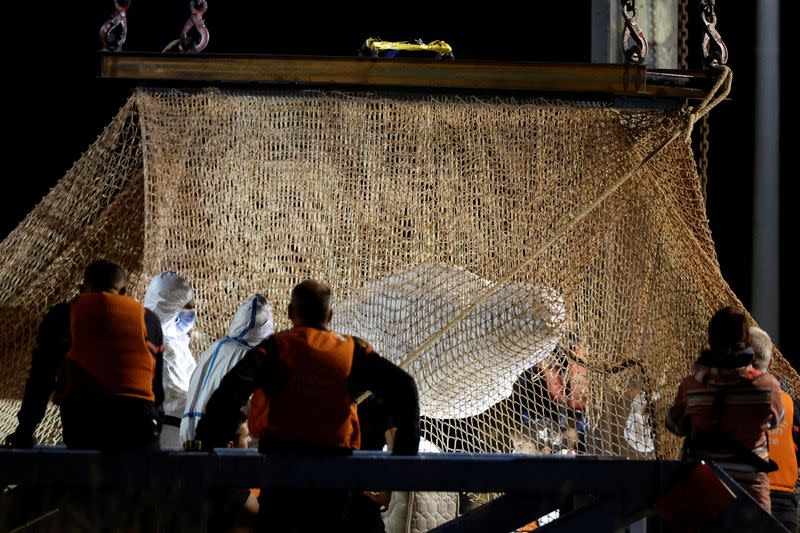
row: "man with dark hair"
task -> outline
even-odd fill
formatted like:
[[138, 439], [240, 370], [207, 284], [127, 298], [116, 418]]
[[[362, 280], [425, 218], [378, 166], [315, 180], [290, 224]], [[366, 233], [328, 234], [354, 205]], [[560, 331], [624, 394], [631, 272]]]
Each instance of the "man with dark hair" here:
[[[220, 446], [234, 428], [239, 412], [254, 392], [249, 418], [251, 427], [259, 426], [259, 448], [262, 453], [282, 453], [328, 455], [343, 455], [360, 448], [361, 434], [355, 399], [368, 390], [382, 401], [396, 428], [393, 454], [416, 455], [419, 444], [419, 404], [415, 382], [406, 372], [380, 356], [363, 340], [327, 330], [333, 314], [330, 305], [330, 289], [319, 281], [307, 280], [294, 288], [288, 312], [293, 328], [272, 335], [247, 354], [225, 377], [207, 405], [205, 414], [198, 424], [196, 435], [206, 449]], [[365, 506], [358, 492], [300, 490], [288, 491], [262, 490], [258, 530], [289, 532], [319, 531], [383, 531], [381, 517], [366, 517], [359, 514], [368, 509], [377, 513], [376, 505]], [[308, 517], [309, 504], [317, 511], [313, 517]]]
[[746, 317], [742, 311], [735, 307], [729, 306], [720, 309], [711, 318], [708, 325], [708, 336], [709, 350], [702, 355], [700, 359], [718, 358], [727, 354], [732, 354], [740, 358], [739, 362], [744, 366], [752, 362], [753, 352], [745, 349], [749, 346], [749, 330]]
[[33, 352], [31, 370], [18, 416], [18, 428], [5, 440], [8, 445], [20, 448], [33, 446], [35, 429], [42, 420], [50, 395], [60, 405], [64, 442], [69, 448], [93, 448], [107, 450], [138, 449], [157, 449], [161, 415], [159, 408], [164, 399], [161, 383], [162, 351], [162, 332], [157, 318], [126, 293], [127, 275], [122, 267], [111, 261], [97, 260], [86, 268], [79, 295], [70, 303], [57, 304], [45, 316], [37, 334], [37, 342]]
[[767, 472], [774, 470], [774, 464], [769, 461], [767, 431], [781, 422], [784, 415], [778, 382], [771, 375], [755, 371], [752, 366], [754, 353], [750, 344], [747, 320], [742, 310], [727, 306], [716, 312], [708, 326], [709, 349], [704, 351], [696, 362], [693, 373], [682, 381], [666, 420], [666, 428], [676, 435], [686, 437], [684, 445], [684, 457], [688, 459], [714, 461], [723, 468], [768, 511], [770, 510], [770, 485]]
[[126, 289], [128, 277], [126, 271], [119, 265], [111, 261], [101, 259], [93, 262], [86, 267], [84, 274], [84, 279], [81, 288], [81, 292], [110, 292], [122, 295], [126, 294]]
[[320, 325], [329, 323], [332, 317], [332, 313], [330, 305], [331, 291], [329, 287], [315, 280], [307, 280], [294, 287], [291, 293], [291, 302], [289, 308], [290, 318], [293, 314], [298, 320], [307, 325]]

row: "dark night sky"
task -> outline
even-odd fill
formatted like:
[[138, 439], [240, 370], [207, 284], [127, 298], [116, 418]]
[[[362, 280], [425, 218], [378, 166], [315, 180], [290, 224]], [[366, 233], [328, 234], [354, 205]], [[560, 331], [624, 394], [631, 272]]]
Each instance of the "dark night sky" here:
[[[235, 0], [211, 0], [206, 19], [212, 34], [208, 52], [246, 52], [353, 56], [365, 38], [445, 40], [455, 47], [456, 59], [480, 59], [588, 62], [590, 55], [590, 1], [528, 3], [532, 15], [523, 14], [514, 3], [477, 4], [470, 9], [458, 4], [435, 11], [419, 4], [367, 3], [344, 8], [332, 2], [320, 8], [305, 2], [286, 3], [278, 7], [266, 2], [257, 4]], [[6, 84], [5, 136], [6, 170], [6, 190], [13, 190], [0, 219], [0, 234], [7, 235], [90, 144], [127, 98], [131, 84], [98, 79], [98, 28], [113, 10], [112, 0], [86, 2], [58, 3], [55, 8], [40, 2], [18, 2], [4, 8], [6, 32], [0, 36], [5, 52]], [[713, 111], [711, 121], [711, 158], [708, 212], [724, 276], [747, 306], [750, 302], [753, 142], [755, 2], [722, 1], [717, 2], [718, 26], [730, 49], [730, 64], [735, 74], [731, 100]], [[788, 261], [789, 242], [794, 243], [795, 224], [789, 210], [791, 206], [789, 151], [798, 146], [797, 129], [789, 122], [797, 116], [797, 102], [789, 100], [789, 83], [784, 81], [782, 135], [782, 351], [794, 361], [800, 347], [793, 306], [788, 304], [797, 294], [797, 282]], [[188, 14], [188, 1], [162, 0], [132, 0], [127, 51], [158, 51], [177, 36]], [[789, 76], [790, 32], [795, 32], [791, 2], [782, 2], [783, 79]], [[693, 22], [690, 40], [690, 66], [699, 67], [699, 28]]]

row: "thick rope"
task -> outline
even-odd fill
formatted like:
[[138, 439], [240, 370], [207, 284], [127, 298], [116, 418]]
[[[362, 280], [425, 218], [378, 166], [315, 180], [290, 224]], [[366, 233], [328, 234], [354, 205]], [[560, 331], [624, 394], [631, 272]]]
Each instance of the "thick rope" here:
[[708, 155], [710, 147], [709, 141], [710, 127], [708, 114], [701, 119], [700, 126], [700, 137], [698, 145], [698, 150], [697, 167], [700, 178], [703, 194], [704, 201], [707, 201], [708, 172], [709, 166], [709, 162]]
[[[433, 345], [433, 343], [462, 321], [476, 308], [483, 303], [515, 276], [529, 266], [545, 251], [573, 229], [591, 213], [610, 197], [614, 194], [639, 171], [681, 135], [682, 130], [678, 129], [675, 133], [649, 153], [641, 162], [615, 182], [590, 204], [571, 220], [560, 228], [544, 243], [537, 248], [529, 258], [495, 282], [492, 288], [484, 292], [481, 297], [476, 299], [442, 328], [430, 336], [415, 350], [403, 359], [399, 366], [406, 369]], [[692, 114], [688, 115], [685, 137], [688, 143], [695, 122], [704, 116], [712, 109], [727, 97], [731, 88], [732, 72], [729, 67], [723, 65], [718, 68], [722, 73], [706, 97]]]
[[686, 131], [686, 141], [690, 141], [692, 131], [696, 122], [707, 114], [721, 102], [726, 99], [731, 90], [733, 74], [731, 69], [725, 65], [721, 65], [715, 68], [721, 72], [712, 88], [700, 104], [690, 113]]
[[401, 362], [400, 367], [407, 368], [431, 346], [434, 342], [464, 319], [477, 307], [483, 303], [496, 292], [506, 283], [536, 260], [544, 251], [557, 242], [624, 185], [628, 180], [681, 135], [682, 131], [680, 129], [647, 155], [642, 161], [603, 192], [595, 201], [590, 204], [571, 220], [560, 228], [544, 243], [537, 248], [529, 258], [494, 283], [493, 287], [485, 292], [482, 297], [475, 300], [445, 326], [429, 337], [414, 351]]

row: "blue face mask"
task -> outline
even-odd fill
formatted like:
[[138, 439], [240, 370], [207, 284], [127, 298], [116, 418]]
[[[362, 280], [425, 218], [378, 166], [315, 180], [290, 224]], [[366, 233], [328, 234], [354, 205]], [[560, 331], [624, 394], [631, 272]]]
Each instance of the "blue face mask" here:
[[181, 309], [178, 314], [176, 328], [179, 333], [185, 334], [189, 332], [192, 328], [195, 322], [196, 318], [196, 309]]

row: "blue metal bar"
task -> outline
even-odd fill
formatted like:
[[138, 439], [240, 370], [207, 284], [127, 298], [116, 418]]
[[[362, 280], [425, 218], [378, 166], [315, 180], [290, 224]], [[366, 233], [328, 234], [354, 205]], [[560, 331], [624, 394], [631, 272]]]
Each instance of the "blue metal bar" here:
[[[545, 531], [615, 531], [650, 513], [664, 489], [693, 465], [668, 461], [637, 461], [592, 457], [538, 456], [491, 454], [423, 454], [413, 457], [398, 457], [383, 453], [360, 452], [344, 457], [261, 455], [251, 450], [217, 450], [213, 453], [166, 452], [155, 454], [116, 454], [43, 447], [30, 450], [0, 450], [0, 486], [11, 484], [57, 491], [80, 487], [79, 493], [100, 495], [117, 493], [157, 499], [165, 504], [176, 505], [175, 513], [182, 521], [179, 530], [197, 530], [202, 513], [192, 517], [187, 514], [207, 497], [211, 488], [244, 487], [327, 489], [383, 489], [402, 490], [504, 492], [509, 494], [439, 529], [439, 533], [461, 530], [480, 532], [505, 532], [558, 508], [562, 509], [563, 516], [540, 530]], [[777, 522], [722, 470], [712, 465], [716, 473], [737, 496], [736, 502], [725, 511], [721, 519], [724, 526], [741, 530], [782, 531]], [[573, 496], [588, 502], [571, 512], [567, 510]]]
[[63, 484], [67, 486], [170, 485], [181, 479], [192, 479], [202, 472], [202, 485], [221, 487], [245, 487], [422, 490], [444, 491], [517, 492], [564, 495], [577, 493], [618, 494], [629, 491], [632, 487], [658, 491], [665, 481], [674, 478], [685, 464], [666, 461], [637, 461], [590, 457], [536, 456], [493, 454], [422, 454], [412, 457], [392, 456], [386, 453], [358, 452], [349, 457], [274, 456], [252, 453], [231, 453], [220, 449], [215, 454], [178, 452], [147, 455], [137, 454], [118, 455], [91, 451], [40, 448], [31, 450], [0, 450], [0, 484]]

